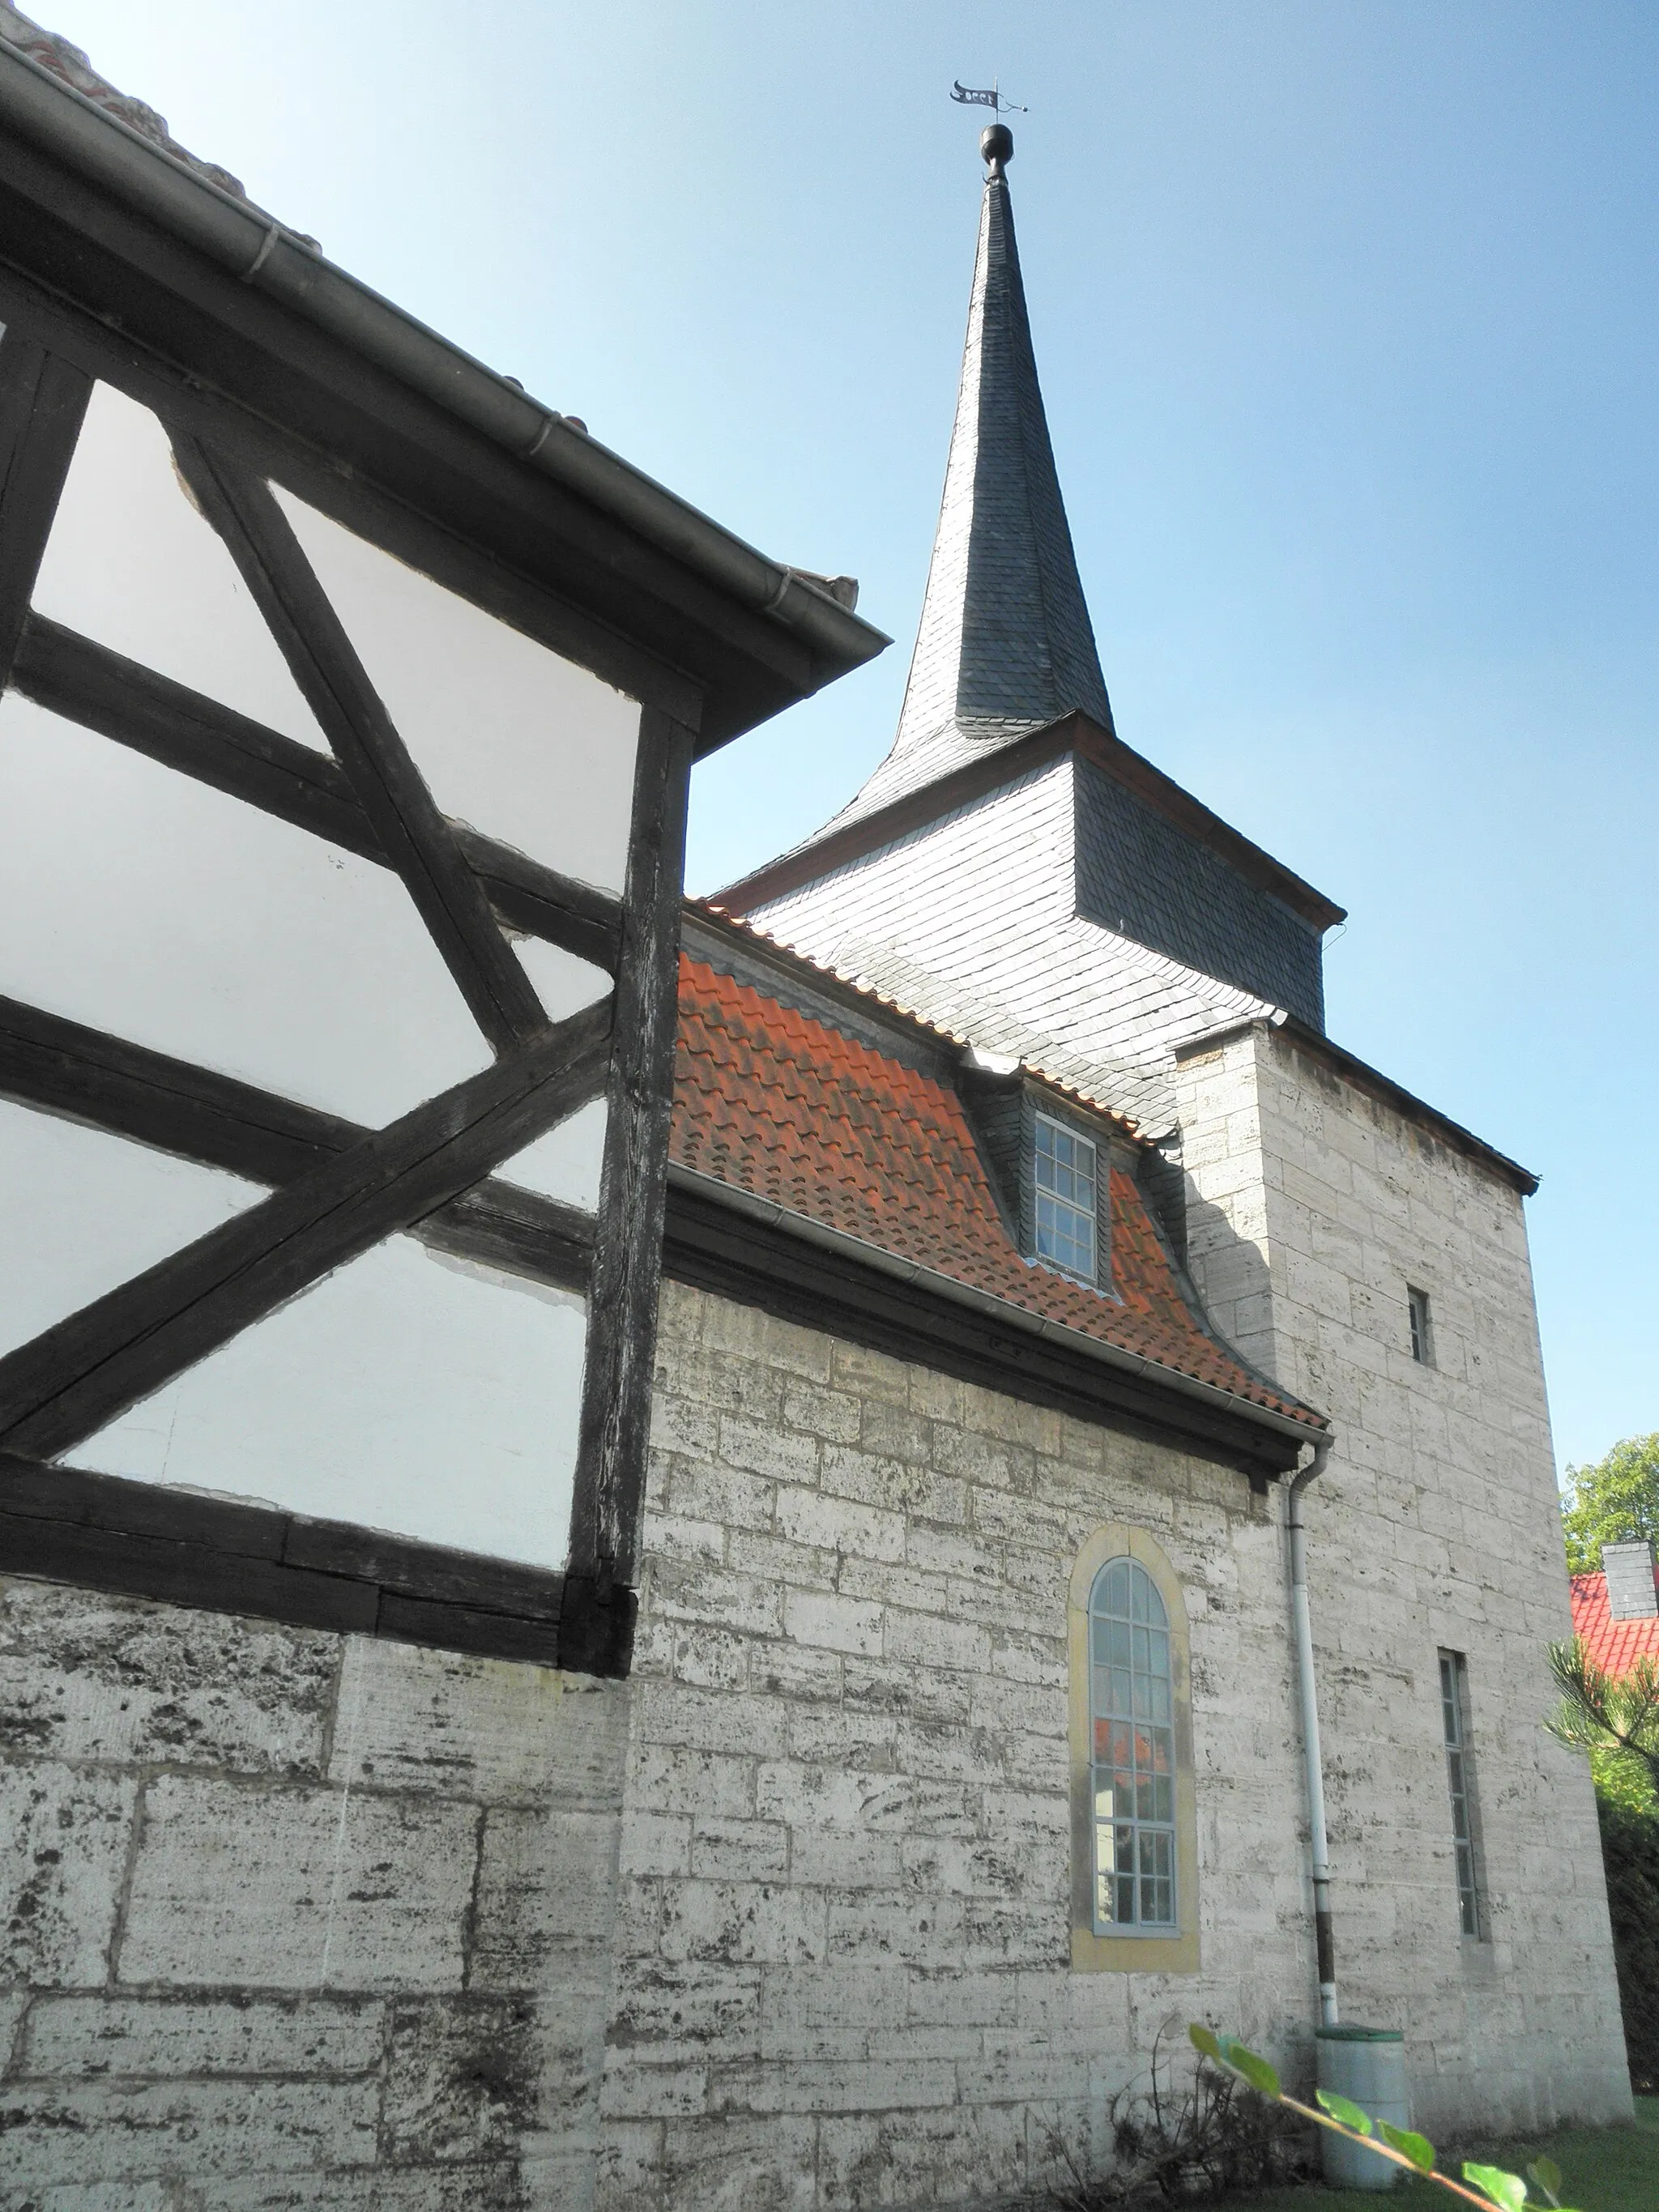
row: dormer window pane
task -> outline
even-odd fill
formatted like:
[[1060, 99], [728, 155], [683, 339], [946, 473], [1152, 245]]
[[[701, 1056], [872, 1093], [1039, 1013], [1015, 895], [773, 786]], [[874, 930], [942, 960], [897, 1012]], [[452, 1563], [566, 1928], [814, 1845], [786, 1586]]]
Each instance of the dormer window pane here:
[[1036, 1196], [1036, 1257], [1060, 1269], [1093, 1283], [1097, 1278], [1097, 1153], [1095, 1143], [1039, 1115], [1036, 1121], [1035, 1169]]

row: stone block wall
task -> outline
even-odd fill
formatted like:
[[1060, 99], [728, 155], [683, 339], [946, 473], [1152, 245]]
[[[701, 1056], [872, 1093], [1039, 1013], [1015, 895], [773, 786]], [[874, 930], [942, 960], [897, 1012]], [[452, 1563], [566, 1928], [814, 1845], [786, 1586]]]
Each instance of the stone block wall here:
[[[17, 1581], [0, 1583], [1, 2212], [270, 2212], [324, 2203], [356, 2212], [920, 2207], [1019, 2196], [1106, 2155], [1111, 2100], [1194, 2016], [1235, 2027], [1305, 2072], [1313, 2003], [1300, 1758], [1290, 1677], [1280, 1507], [1231, 1471], [1150, 1441], [1066, 1419], [672, 1284], [665, 1287], [636, 1675], [623, 1685]], [[1345, 2013], [1405, 2028], [1419, 2118], [1430, 2130], [1628, 2112], [1594, 1813], [1584, 1771], [1544, 1735], [1543, 1643], [1566, 1626], [1565, 1592], [1521, 1207], [1513, 1190], [1270, 1030], [1252, 1030], [1182, 1066], [1191, 1258], [1218, 1320], [1256, 1362], [1334, 1414], [1340, 1447], [1313, 1501], [1311, 1550]], [[1145, 1528], [1170, 1558], [1190, 1614], [1202, 1963], [1193, 1977], [1077, 1972], [1071, 1967], [1065, 1601], [1076, 1555], [1104, 1522]], [[1459, 1938], [1435, 1652], [1467, 1655], [1490, 1941]], [[1435, 1364], [1411, 1360], [1406, 1285], [1432, 1297]]]
[[[1277, 1499], [1254, 1499], [1243, 1475], [1157, 1444], [1066, 1419], [672, 1284], [665, 1288], [617, 1938], [617, 1990], [604, 2089], [603, 2207], [649, 2208], [925, 2206], [1034, 2191], [1060, 2172], [1056, 2140], [1085, 2167], [1104, 2153], [1109, 2099], [1146, 2069], [1158, 2033], [1208, 2012], [1304, 2059], [1313, 1986]], [[1074, 1558], [1103, 1522], [1134, 1522], [1156, 1536], [1181, 1575], [1191, 1620], [1203, 1964], [1197, 1978], [1071, 1971], [1065, 1605]]]
[[[1260, 1025], [1184, 1059], [1179, 1072], [1190, 1265], [1218, 1324], [1255, 1364], [1331, 1416], [1338, 1437], [1330, 1468], [1310, 1498], [1310, 1565], [1330, 1820], [1336, 1941], [1345, 2016], [1404, 2029], [1419, 2116], [1425, 2126], [1528, 2127], [1562, 2117], [1621, 2118], [1629, 2107], [1595, 1816], [1587, 1768], [1540, 1727], [1555, 1701], [1545, 1658], [1548, 1641], [1571, 1633], [1566, 1578], [1522, 1197], [1512, 1183], [1280, 1032]], [[1437, 1652], [1464, 1653], [1484, 1875], [1484, 1942], [1460, 1935]], [[1431, 1360], [1413, 1358], [1407, 1289], [1430, 1295]]]
[[332, 2212], [566, 2212], [592, 2200], [628, 1689], [507, 1664], [15, 1580], [0, 1583], [0, 2209], [15, 2212], [261, 2212], [327, 2204]]

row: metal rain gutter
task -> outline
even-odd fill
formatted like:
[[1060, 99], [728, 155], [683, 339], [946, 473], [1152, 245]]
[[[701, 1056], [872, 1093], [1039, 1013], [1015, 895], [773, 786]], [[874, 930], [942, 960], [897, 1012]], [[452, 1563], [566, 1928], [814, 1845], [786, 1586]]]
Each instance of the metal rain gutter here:
[[1292, 1476], [1287, 1486], [1287, 1525], [1292, 1626], [1305, 1769], [1305, 1784], [1310, 1834], [1321, 2026], [1333, 2027], [1340, 2022], [1330, 1894], [1330, 1874], [1318, 1719], [1316, 1681], [1308, 1594], [1305, 1529], [1302, 1510], [1304, 1492], [1322, 1474], [1328, 1462], [1334, 1440], [1328, 1434], [1315, 1442], [1313, 1460]]
[[1320, 1435], [1309, 1423], [1279, 1414], [1245, 1397], [1054, 1321], [941, 1272], [904, 1259], [874, 1244], [671, 1160], [668, 1168], [669, 1183], [706, 1198], [732, 1211], [991, 1317], [1006, 1327], [1064, 1346], [1100, 1364], [1156, 1382], [1178, 1394], [1231, 1412], [1255, 1424], [1308, 1443]]
[[39, 146], [230, 273], [299, 313], [532, 468], [555, 479], [680, 561], [729, 596], [797, 636], [811, 651], [838, 668], [862, 665], [891, 641], [787, 566], [773, 562], [550, 410], [325, 258], [313, 243], [187, 167], [15, 48], [0, 40], [0, 125]]

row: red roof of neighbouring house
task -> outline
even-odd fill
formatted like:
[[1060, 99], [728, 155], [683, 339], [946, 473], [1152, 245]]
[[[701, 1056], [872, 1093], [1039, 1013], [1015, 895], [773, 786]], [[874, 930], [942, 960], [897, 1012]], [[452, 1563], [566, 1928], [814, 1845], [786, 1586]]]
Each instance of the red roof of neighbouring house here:
[[939, 1081], [683, 955], [672, 1158], [684, 1166], [1101, 1340], [1318, 1428], [1319, 1417], [1258, 1382], [1201, 1328], [1185, 1302], [1133, 1176], [1113, 1168], [1110, 1179], [1113, 1297], [1023, 1258], [1006, 1228], [959, 1098]]
[[1605, 1572], [1598, 1571], [1571, 1576], [1571, 1616], [1575, 1635], [1583, 1638], [1593, 1660], [1605, 1673], [1616, 1677], [1628, 1671], [1638, 1658], [1646, 1656], [1659, 1660], [1659, 1615], [1616, 1620], [1610, 1613]]

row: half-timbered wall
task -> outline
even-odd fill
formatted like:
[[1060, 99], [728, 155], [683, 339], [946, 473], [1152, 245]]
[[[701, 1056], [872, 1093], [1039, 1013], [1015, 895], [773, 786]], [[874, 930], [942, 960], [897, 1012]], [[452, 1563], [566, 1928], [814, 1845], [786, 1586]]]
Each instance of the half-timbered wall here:
[[635, 1546], [665, 1148], [672, 957], [690, 732], [526, 626], [521, 585], [505, 619], [484, 561], [468, 593], [425, 571], [410, 532], [321, 510], [314, 461], [284, 470], [280, 445], [134, 364], [27, 309], [1, 340], [0, 800], [9, 844], [0, 903], [0, 1442], [9, 1563], [335, 1626], [605, 1666], [625, 1664]]

